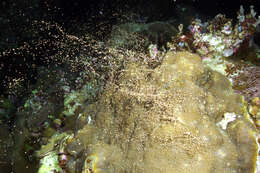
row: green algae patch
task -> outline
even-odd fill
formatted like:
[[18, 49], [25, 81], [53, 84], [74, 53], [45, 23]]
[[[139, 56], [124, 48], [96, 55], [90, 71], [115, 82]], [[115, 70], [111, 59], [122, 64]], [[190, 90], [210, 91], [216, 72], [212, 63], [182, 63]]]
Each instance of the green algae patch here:
[[101, 92], [102, 89], [98, 85], [97, 81], [93, 81], [95, 82], [87, 82], [80, 90], [72, 91], [66, 95], [65, 94], [64, 103], [64, 111], [61, 113], [68, 117], [77, 114], [78, 110], [82, 108], [88, 101], [88, 103], [90, 102], [96, 97], [98, 92]]
[[44, 157], [44, 158], [40, 160], [40, 165], [41, 165], [38, 171], [38, 173], [46, 173], [61, 172], [62, 170], [63, 169], [59, 166], [58, 155], [54, 152], [50, 152], [52, 153], [48, 153], [50, 154]]
[[72, 135], [64, 132], [64, 133], [59, 134], [55, 134], [49, 139], [47, 144], [46, 145], [42, 145], [40, 150], [36, 151], [36, 156], [40, 158], [44, 157], [48, 155], [50, 154], [48, 153], [57, 152], [57, 153], [60, 152], [58, 151], [63, 149], [65, 145], [67, 140], [71, 137], [72, 137]]

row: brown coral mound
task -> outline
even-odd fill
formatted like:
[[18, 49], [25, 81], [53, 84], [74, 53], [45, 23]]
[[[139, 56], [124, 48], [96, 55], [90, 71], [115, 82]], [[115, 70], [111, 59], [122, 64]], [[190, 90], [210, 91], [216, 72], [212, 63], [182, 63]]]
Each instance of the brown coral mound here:
[[[87, 158], [82, 172], [118, 173], [122, 172], [141, 173], [187, 173], [213, 173], [223, 173], [252, 172], [254, 169], [253, 165], [256, 157], [256, 142], [253, 136], [255, 129], [241, 117], [228, 124], [227, 131], [217, 126], [216, 122], [220, 122], [225, 112], [233, 112], [240, 115], [240, 97], [233, 93], [228, 81], [224, 76], [204, 68], [199, 56], [185, 52], [174, 54], [169, 52], [161, 65], [154, 70], [131, 63], [120, 77], [117, 84], [111, 84], [102, 97], [98, 102], [87, 107], [84, 114], [92, 117], [94, 121], [78, 131], [73, 143], [83, 144]], [[246, 151], [248, 157], [243, 157]]]

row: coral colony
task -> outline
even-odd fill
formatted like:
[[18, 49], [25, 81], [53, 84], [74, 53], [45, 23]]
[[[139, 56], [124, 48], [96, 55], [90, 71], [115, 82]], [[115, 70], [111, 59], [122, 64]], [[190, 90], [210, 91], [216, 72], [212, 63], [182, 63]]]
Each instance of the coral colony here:
[[219, 14], [215, 17], [212, 21], [203, 23], [200, 19], [195, 19], [189, 27], [189, 33], [185, 35], [180, 35], [178, 45], [179, 49], [186, 45], [193, 49], [203, 57], [217, 58], [224, 57], [229, 57], [236, 53], [242, 46], [249, 46], [250, 39], [251, 39], [256, 29], [256, 27], [260, 22], [260, 16], [256, 17], [256, 13], [253, 6], [250, 6], [250, 14], [245, 15], [243, 6], [240, 7], [237, 18], [237, 22], [233, 27], [232, 20], [225, 17], [225, 15]]

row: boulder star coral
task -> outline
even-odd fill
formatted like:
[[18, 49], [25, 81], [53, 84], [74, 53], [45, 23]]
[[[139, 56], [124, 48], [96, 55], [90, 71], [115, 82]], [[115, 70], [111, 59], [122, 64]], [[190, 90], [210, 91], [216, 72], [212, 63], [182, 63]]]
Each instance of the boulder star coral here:
[[[86, 124], [76, 135], [74, 141], [84, 145], [86, 160], [82, 172], [92, 171], [102, 173], [123, 172], [148, 173], [152, 172], [173, 173], [210, 173], [214, 172], [237, 173], [249, 173], [254, 171], [257, 154], [256, 129], [242, 116], [241, 103], [241, 97], [233, 92], [229, 81], [222, 75], [204, 67], [199, 56], [186, 52], [180, 52], [176, 54], [168, 52], [162, 64], [154, 69], [150, 69], [145, 66], [141, 66], [134, 63], [129, 65], [119, 79], [117, 84], [111, 84], [104, 92], [100, 100], [85, 109], [85, 113], [91, 112], [94, 119], [93, 124]], [[226, 122], [224, 129], [218, 126], [225, 114], [225, 119], [232, 114], [232, 120]]]

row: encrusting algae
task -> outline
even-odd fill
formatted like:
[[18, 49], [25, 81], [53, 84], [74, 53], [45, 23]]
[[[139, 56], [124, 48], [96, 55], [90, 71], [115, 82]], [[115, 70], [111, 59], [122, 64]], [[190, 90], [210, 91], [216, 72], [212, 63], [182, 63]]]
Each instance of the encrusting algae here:
[[[243, 117], [241, 96], [234, 93], [228, 80], [222, 75], [205, 67], [202, 63], [199, 56], [186, 52], [180, 52], [176, 53], [168, 52], [161, 65], [153, 69], [134, 63], [130, 64], [121, 74], [116, 83], [111, 83], [106, 89], [98, 101], [86, 107], [82, 113], [91, 116], [92, 122], [79, 129], [64, 149], [74, 159], [83, 158], [81, 170], [71, 172], [90, 173], [118, 173], [122, 172], [141, 173], [233, 173], [254, 173], [257, 154], [256, 129], [248, 120]], [[67, 167], [66, 171], [72, 170]]]

